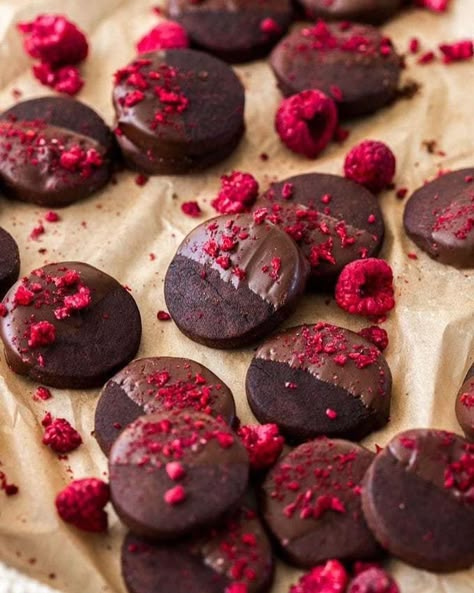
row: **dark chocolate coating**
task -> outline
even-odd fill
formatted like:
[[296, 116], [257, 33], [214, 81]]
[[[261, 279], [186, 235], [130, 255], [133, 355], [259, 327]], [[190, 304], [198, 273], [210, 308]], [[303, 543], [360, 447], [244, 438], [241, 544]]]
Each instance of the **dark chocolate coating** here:
[[[4, 344], [6, 361], [15, 373], [27, 376], [35, 381], [58, 388], [86, 388], [100, 386], [135, 356], [141, 340], [141, 319], [136, 303], [127, 290], [109, 275], [87, 264], [76, 262], [61, 262], [40, 268], [18, 282], [8, 292], [3, 301], [8, 310], [7, 316], [0, 319], [0, 333]], [[67, 270], [79, 272], [81, 284], [90, 290], [91, 302], [86, 308], [71, 311], [70, 315], [59, 320], [54, 313], [62, 307], [64, 296], [75, 294], [78, 290], [78, 284], [59, 291], [55, 283], [64, 276]], [[49, 345], [29, 347], [30, 328], [42, 320], [55, 325], [56, 340]], [[19, 288], [33, 289], [34, 297], [31, 303], [26, 305], [16, 304], [14, 296]]]
[[[168, 269], [165, 280], [165, 298], [168, 310], [181, 331], [193, 340], [214, 348], [236, 348], [250, 343], [268, 333], [289, 316], [304, 291], [309, 271], [309, 267], [297, 246], [289, 236], [273, 224], [254, 222], [252, 215], [227, 215], [215, 218], [196, 227], [185, 239], [179, 248]], [[229, 249], [222, 248], [224, 237], [228, 237], [235, 244]], [[272, 267], [278, 263], [278, 270]]]
[[[182, 173], [207, 167], [224, 159], [235, 149], [244, 132], [244, 89], [239, 79], [229, 66], [220, 60], [202, 52], [180, 49], [143, 54], [128, 66], [117, 73], [113, 96], [119, 134], [117, 138], [129, 167], [147, 174], [167, 174]], [[142, 93], [136, 102], [130, 101], [138, 93]]]
[[474, 461], [474, 447], [461, 437], [444, 431], [418, 429], [404, 432], [394, 437], [377, 457], [369, 469], [364, 480], [362, 492], [362, 506], [368, 524], [380, 544], [393, 555], [416, 567], [435, 572], [447, 572], [469, 568], [474, 562], [474, 508], [472, 468]]
[[262, 486], [261, 499], [263, 517], [286, 559], [297, 566], [311, 568], [329, 559], [336, 558], [342, 561], [368, 560], [377, 556], [381, 551], [365, 522], [360, 503], [360, 483], [375, 454], [360, 446], [346, 441], [321, 438], [301, 445], [284, 457], [269, 473]]
[[[127, 534], [122, 549], [122, 574], [129, 593], [225, 593], [227, 587], [232, 583], [237, 582], [247, 585], [247, 593], [263, 593], [269, 590], [273, 577], [273, 562], [271, 546], [260, 522], [253, 511], [242, 508], [215, 529], [207, 530], [198, 536], [184, 541], [153, 544], [132, 534]], [[252, 571], [255, 578], [246, 578], [246, 571]]]
[[459, 391], [456, 400], [456, 415], [459, 423], [467, 438], [474, 441], [474, 363], [470, 368], [465, 378], [464, 382]]
[[166, 357], [140, 359], [133, 361], [109, 380], [102, 390], [96, 409], [94, 434], [103, 452], [108, 455], [113, 443], [126, 426], [144, 414], [151, 414], [176, 408], [181, 409], [193, 409], [216, 416], [220, 416], [231, 426], [236, 423], [235, 404], [231, 390], [213, 373], [201, 364], [189, 359]]
[[[292, 227], [298, 220], [294, 212], [304, 210], [301, 206], [310, 209], [310, 215], [307, 219], [299, 218], [305, 225], [304, 236], [297, 243], [310, 261], [313, 247], [330, 243], [329, 253], [331, 257], [320, 257], [318, 263], [312, 265], [309, 286], [316, 290], [332, 290], [342, 269], [349, 263], [362, 257], [375, 257], [381, 249], [385, 231], [383, 216], [376, 197], [366, 188], [348, 179], [336, 175], [316, 173], [309, 173], [288, 178], [271, 184], [270, 188], [263, 194], [256, 207], [267, 207], [270, 214], [275, 213], [280, 220], [276, 224], [285, 228]], [[290, 228], [289, 232], [295, 238]]]
[[[102, 188], [110, 179], [116, 154], [116, 145], [113, 135], [101, 117], [88, 106], [74, 99], [61, 97], [44, 97], [20, 102], [3, 113], [0, 117], [0, 181], [2, 189], [7, 196], [24, 201], [51, 207], [63, 207], [89, 196]], [[102, 165], [91, 167], [90, 171], [78, 170], [73, 171], [62, 166], [60, 162], [60, 157], [64, 149], [68, 150], [74, 147], [80, 147], [85, 153], [92, 148], [102, 157]], [[25, 136], [28, 132], [35, 134], [31, 141], [25, 142]]]
[[15, 240], [13, 238], [7, 231], [0, 227], [0, 298], [3, 298], [6, 293], [18, 278], [20, 269], [20, 256], [18, 247]]
[[[217, 523], [226, 513], [235, 509], [241, 502], [247, 487], [249, 468], [249, 462], [246, 450], [231, 429], [222, 421], [205, 414], [192, 411], [175, 410], [170, 412], [142, 416], [124, 430], [115, 442], [109, 455], [109, 472], [112, 503], [121, 520], [136, 534], [155, 540], [176, 539]], [[167, 493], [178, 487], [184, 488], [185, 499], [174, 504], [166, 500]], [[185, 474], [173, 480], [168, 472], [170, 462], [179, 462]]]
[[323, 435], [358, 440], [387, 423], [389, 417], [392, 380], [390, 370], [383, 356], [377, 348], [354, 332], [328, 324], [295, 327], [275, 335], [262, 344], [256, 353], [247, 372], [246, 383], [247, 398], [252, 411], [261, 423], [277, 423], [280, 429], [290, 440], [299, 442]]
[[[339, 114], [343, 117], [354, 117], [369, 114], [383, 107], [395, 98], [400, 75], [400, 58], [377, 29], [368, 25], [346, 24], [327, 24], [330, 35], [337, 47], [320, 48], [318, 36], [313, 39], [312, 31], [317, 27], [322, 27], [322, 23], [294, 31], [280, 41], [271, 54], [270, 63], [278, 82], [278, 86], [286, 97], [308, 89], [317, 89], [332, 97], [337, 102]], [[352, 39], [364, 38], [363, 51], [341, 49], [350, 44]]]
[[[228, 62], [239, 63], [261, 58], [267, 54], [275, 44], [287, 31], [292, 19], [292, 9], [290, 0], [235, 0], [230, 3], [226, 0], [201, 0], [197, 2], [190, 0], [168, 0], [168, 11], [169, 17], [183, 25], [194, 45]], [[273, 21], [271, 30], [265, 32], [265, 18]]]
[[460, 268], [474, 268], [474, 227], [472, 223], [474, 216], [474, 168], [467, 168], [446, 174], [423, 186], [414, 192], [406, 204], [404, 214], [404, 225], [406, 232], [419, 248], [426, 252], [430, 257], [442, 263], [447, 264]]
[[304, 10], [307, 17], [311, 19], [322, 18], [329, 20], [337, 20], [363, 22], [374, 24], [379, 24], [389, 19], [401, 8], [402, 0], [298, 0]]

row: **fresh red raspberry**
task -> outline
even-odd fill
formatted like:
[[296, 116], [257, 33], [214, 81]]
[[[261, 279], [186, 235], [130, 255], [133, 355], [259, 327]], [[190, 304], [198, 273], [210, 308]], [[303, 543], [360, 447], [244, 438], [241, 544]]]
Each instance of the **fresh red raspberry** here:
[[282, 101], [276, 114], [275, 123], [276, 130], [284, 144], [295, 153], [302, 154], [309, 158], [316, 158], [329, 143], [333, 137], [338, 124], [338, 114], [335, 102], [319, 90], [305, 90]]
[[88, 42], [83, 32], [78, 29], [76, 25], [60, 15], [39, 15], [34, 21], [18, 23], [18, 29], [25, 35], [24, 44], [26, 52], [31, 56], [54, 66], [71, 65], [79, 63], [87, 57], [88, 51]]
[[83, 86], [84, 82], [77, 68], [73, 66], [65, 66], [55, 69], [48, 63], [42, 62], [33, 66], [33, 75], [44, 85], [54, 89], [58, 92], [73, 96], [79, 92]]
[[58, 514], [65, 522], [73, 524], [76, 527], [85, 531], [94, 532], [101, 532], [107, 530], [108, 518], [104, 508], [110, 499], [109, 485], [95, 478], [85, 478], [87, 479], [76, 480], [71, 483], [57, 495], [55, 502]]
[[390, 575], [380, 568], [371, 568], [359, 574], [350, 584], [347, 593], [401, 593], [396, 583]]
[[291, 587], [289, 593], [344, 593], [348, 582], [348, 575], [343, 565], [338, 560], [329, 560], [326, 564], [316, 567], [301, 577], [297, 584]]
[[159, 24], [152, 29], [144, 36], [139, 40], [136, 46], [138, 53], [143, 53], [166, 49], [180, 49], [189, 47], [189, 39], [186, 30], [176, 22], [166, 21]]
[[217, 196], [211, 203], [215, 210], [223, 214], [235, 214], [249, 211], [251, 207], [256, 201], [258, 194], [259, 186], [257, 181], [251, 174], [238, 171], [234, 171], [229, 175], [223, 175], [221, 178], [221, 187]]
[[42, 440], [43, 444], [50, 446], [55, 451], [62, 454], [70, 452], [79, 447], [82, 443], [82, 438], [79, 432], [64, 418], [59, 418], [53, 419], [50, 413], [47, 413], [42, 421], [45, 431]]
[[344, 173], [346, 177], [366, 187], [370, 190], [376, 193], [381, 191], [392, 183], [395, 174], [396, 166], [396, 160], [394, 155], [388, 146], [381, 142], [369, 140], [366, 140], [353, 148], [346, 156], [344, 166]]
[[354, 261], [345, 266], [340, 275], [337, 282], [335, 292], [336, 301], [339, 306], [350, 313], [367, 316], [380, 316], [388, 312], [395, 306], [392, 269], [383, 259], [369, 258]]
[[389, 342], [388, 334], [384, 329], [377, 326], [371, 326], [358, 331], [359, 335], [366, 339], [375, 345], [380, 351], [384, 351], [387, 347]]
[[277, 424], [266, 424], [264, 425], [245, 425], [240, 427], [237, 433], [245, 446], [249, 455], [250, 465], [253, 470], [262, 470], [271, 467], [277, 460], [284, 446], [284, 438], [280, 436]]
[[415, 5], [437, 12], [443, 12], [447, 10], [450, 0], [415, 0]]

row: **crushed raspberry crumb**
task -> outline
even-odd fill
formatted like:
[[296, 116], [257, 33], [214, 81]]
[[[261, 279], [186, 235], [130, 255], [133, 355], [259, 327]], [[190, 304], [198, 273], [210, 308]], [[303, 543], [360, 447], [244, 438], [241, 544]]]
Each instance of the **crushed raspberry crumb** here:
[[282, 141], [289, 149], [298, 154], [302, 154], [309, 158], [315, 158], [320, 154], [333, 138], [338, 122], [338, 116], [335, 102], [319, 90], [305, 90], [305, 91], [283, 100], [276, 114], [275, 121], [275, 128]]
[[49, 87], [61, 93], [73, 96], [77, 94], [82, 89], [84, 82], [76, 66], [63, 66], [56, 69], [47, 63], [42, 62], [33, 66], [33, 73], [36, 79], [44, 85]]
[[30, 238], [33, 240], [38, 240], [39, 237], [45, 233], [45, 229], [42, 223], [40, 223], [35, 227], [33, 228], [30, 234]]
[[344, 593], [348, 582], [348, 575], [343, 565], [338, 560], [329, 560], [323, 565], [314, 567], [311, 571], [303, 575], [297, 583], [291, 587], [289, 593]]
[[423, 53], [417, 61], [420, 65], [425, 65], [430, 63], [434, 61], [436, 57], [434, 52], [432, 51], [428, 51], [424, 53]]
[[448, 8], [450, 0], [415, 0], [415, 4], [420, 7], [425, 8], [437, 12], [445, 12]]
[[186, 472], [183, 466], [180, 462], [170, 462], [166, 464], [166, 472], [170, 479], [174, 481], [178, 481], [185, 476]]
[[34, 293], [23, 285], [20, 285], [16, 291], [13, 297], [13, 301], [16, 306], [28, 306], [33, 302], [34, 298]]
[[58, 494], [55, 502], [58, 513], [62, 520], [73, 525], [82, 530], [90, 532], [102, 532], [107, 530], [108, 518], [104, 508], [109, 501], [110, 495], [109, 486], [104, 482], [95, 478], [85, 478], [87, 479], [76, 480], [71, 483]]
[[140, 174], [135, 177], [135, 182], [137, 186], [142, 187], [149, 181], [149, 177], [145, 176], [147, 175]]
[[196, 218], [200, 216], [202, 212], [200, 207], [198, 203], [195, 201], [190, 201], [186, 202], [181, 205], [181, 209], [183, 213], [190, 217]]
[[226, 587], [226, 588], [224, 593], [249, 593], [248, 587], [247, 584], [243, 583], [233, 583]]
[[396, 166], [396, 160], [394, 155], [388, 146], [381, 142], [376, 141], [366, 140], [353, 148], [346, 156], [344, 166], [344, 173], [346, 177], [366, 187], [373, 192], [378, 193], [392, 183], [395, 174]]
[[267, 424], [263, 425], [245, 425], [240, 427], [237, 433], [246, 448], [249, 455], [250, 465], [253, 470], [262, 470], [271, 467], [277, 460], [284, 446], [284, 438], [279, 434], [279, 430], [277, 424]]
[[414, 54], [418, 53], [420, 47], [420, 43], [418, 38], [412, 38], [409, 43], [409, 49], [410, 53]]
[[49, 322], [45, 321], [41, 321], [31, 325], [29, 335], [28, 345], [33, 348], [50, 345], [55, 342], [56, 336], [56, 329], [54, 325]]
[[56, 212], [52, 211], [48, 211], [45, 216], [44, 219], [48, 222], [58, 222], [60, 219], [60, 217]]
[[157, 319], [160, 321], [167, 321], [171, 320], [171, 315], [167, 312], [163, 310], [159, 310], [157, 314]]
[[189, 39], [186, 31], [182, 26], [177, 23], [169, 21], [165, 21], [157, 25], [139, 40], [136, 46], [138, 54], [154, 51], [169, 49], [181, 49], [189, 47]]
[[377, 326], [370, 326], [359, 331], [358, 334], [372, 343], [381, 351], [384, 351], [388, 346], [389, 341], [387, 331]]
[[166, 503], [172, 506], [182, 503], [186, 498], [186, 490], [180, 485], [178, 485], [166, 491], [164, 495], [164, 499]]
[[51, 391], [47, 388], [43, 386], [38, 386], [33, 397], [34, 401], [45, 401], [51, 398], [52, 398], [52, 396]]
[[356, 561], [353, 565], [352, 569], [353, 575], [357, 576], [363, 572], [368, 570], [372, 568], [376, 568], [377, 569], [381, 568], [379, 563], [374, 562]]
[[408, 188], [401, 187], [403, 188], [399, 188], [396, 192], [396, 197], [401, 200], [405, 198], [408, 193]]
[[279, 24], [275, 20], [271, 18], [266, 18], [261, 21], [260, 26], [260, 30], [264, 33], [271, 35], [277, 35], [281, 33], [281, 28]]
[[343, 309], [352, 314], [368, 316], [379, 316], [391, 310], [395, 306], [392, 269], [383, 259], [369, 258], [354, 261], [345, 266], [338, 279], [335, 291], [336, 303]]
[[59, 453], [68, 453], [78, 448], [82, 443], [82, 438], [78, 431], [72, 427], [72, 426], [68, 421], [63, 418], [59, 418], [53, 419], [50, 413], [47, 413], [43, 419], [42, 424], [45, 428], [42, 443], [49, 446], [55, 451]]
[[8, 310], [6, 306], [2, 303], [0, 303], [0, 317], [3, 318], [7, 316], [8, 312]]
[[347, 593], [400, 593], [399, 588], [394, 580], [387, 572], [380, 568], [370, 568], [361, 572], [350, 584]]
[[223, 214], [234, 214], [249, 211], [251, 207], [255, 202], [257, 198], [259, 187], [258, 183], [254, 177], [250, 174], [239, 171], [234, 171], [229, 175], [223, 175], [220, 180], [221, 186], [217, 196], [211, 203], [215, 210]]
[[9, 483], [6, 475], [4, 472], [0, 471], [0, 490], [4, 491], [7, 497], [9, 497], [15, 495], [19, 492], [19, 488], [15, 484]]
[[439, 45], [439, 49], [443, 55], [443, 61], [446, 65], [451, 63], [468, 60], [472, 58], [474, 54], [474, 46], [472, 40], [464, 40], [451, 43], [446, 43]]

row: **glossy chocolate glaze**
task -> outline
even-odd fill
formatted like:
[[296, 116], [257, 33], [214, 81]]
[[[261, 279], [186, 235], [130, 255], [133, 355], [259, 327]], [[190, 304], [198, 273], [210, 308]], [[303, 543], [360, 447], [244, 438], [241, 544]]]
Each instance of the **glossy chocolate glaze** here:
[[321, 17], [326, 19], [343, 20], [379, 24], [393, 16], [402, 5], [402, 0], [299, 0], [309, 18], [314, 18]]

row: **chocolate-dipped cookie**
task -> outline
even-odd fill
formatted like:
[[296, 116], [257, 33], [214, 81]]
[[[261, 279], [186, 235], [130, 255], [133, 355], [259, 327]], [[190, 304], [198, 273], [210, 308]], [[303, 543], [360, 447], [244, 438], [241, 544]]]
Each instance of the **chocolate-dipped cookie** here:
[[456, 415], [459, 423], [467, 438], [474, 441], [474, 363], [469, 370], [456, 398]]
[[348, 21], [365, 22], [375, 24], [380, 24], [393, 16], [402, 4], [402, 0], [298, 0], [308, 18], [313, 19], [320, 17], [327, 19]]
[[143, 416], [128, 426], [115, 441], [109, 456], [109, 469], [111, 496], [115, 510], [122, 520], [134, 533], [155, 540], [176, 539], [214, 524], [226, 513], [235, 509], [242, 500], [247, 486], [249, 470], [249, 460], [246, 450], [237, 437], [223, 420], [199, 412], [178, 410]]
[[297, 242], [311, 265], [311, 272], [309, 286], [315, 290], [328, 289], [332, 290], [342, 269], [349, 263], [357, 259], [376, 256], [380, 251], [384, 237], [384, 220], [376, 198], [369, 190], [358, 184], [341, 176], [317, 173], [310, 173], [292, 177], [272, 184], [257, 203], [256, 207], [262, 217], [281, 227]]
[[4, 229], [0, 227], [0, 298], [2, 298], [18, 278], [20, 269], [20, 259], [19, 250], [16, 242], [10, 234]]
[[413, 193], [406, 205], [404, 215], [404, 225], [406, 232], [418, 247], [424, 251], [432, 258], [442, 263], [447, 264], [460, 268], [474, 268], [474, 168], [467, 168], [446, 174], [423, 186]]
[[275, 225], [254, 219], [251, 215], [225, 215], [210, 220], [198, 226], [188, 235], [180, 246], [167, 271], [164, 290], [168, 310], [181, 331], [193, 340], [215, 348], [236, 348], [250, 343], [270, 332], [289, 315], [304, 291], [309, 271], [309, 266], [293, 240]]
[[258, 348], [247, 372], [246, 381], [247, 398], [252, 411], [261, 423], [277, 423], [282, 433], [292, 440], [299, 442], [322, 435], [358, 440], [387, 423], [389, 417], [392, 381], [390, 370], [381, 352], [372, 344], [352, 331], [326, 323], [293, 327], [271, 337]]
[[217, 376], [201, 364], [188, 359], [168, 357], [142, 358], [133, 361], [109, 380], [102, 390], [96, 409], [94, 434], [103, 452], [108, 454], [113, 443], [126, 426], [142, 415], [175, 409], [189, 409], [221, 417], [230, 425], [234, 425], [237, 421], [234, 398], [231, 391]]
[[223, 160], [236, 148], [244, 132], [244, 89], [239, 79], [227, 64], [203, 52], [181, 49], [155, 52], [144, 54], [116, 73], [113, 99], [117, 122], [117, 138], [128, 166], [146, 174], [176, 174], [204, 168]]
[[321, 438], [301, 445], [284, 457], [269, 473], [262, 486], [261, 500], [263, 517], [285, 557], [295, 565], [310, 568], [328, 559], [337, 558], [343, 561], [349, 561], [370, 559], [378, 555], [380, 550], [364, 519], [360, 501], [361, 481], [374, 457], [373, 453], [358, 445], [346, 441]]
[[271, 54], [270, 63], [278, 82], [278, 86], [286, 97], [308, 89], [317, 89], [332, 97], [337, 103], [339, 112], [342, 117], [354, 117], [371, 113], [388, 104], [396, 95], [400, 74], [400, 60], [390, 40], [372, 26], [349, 23], [330, 24], [320, 21], [313, 25], [294, 31], [280, 41]]
[[101, 117], [89, 107], [77, 100], [61, 97], [43, 97], [18, 103], [0, 116], [0, 187], [7, 196], [42, 206], [62, 207], [87, 197], [102, 188], [111, 177], [116, 145], [113, 135]]
[[264, 530], [254, 511], [243, 507], [222, 524], [188, 540], [161, 544], [153, 543], [128, 533], [122, 548], [122, 574], [129, 593], [229, 593], [233, 584], [236, 592], [261, 593], [268, 591], [273, 577], [273, 560], [271, 547]]
[[139, 311], [133, 298], [126, 289], [110, 276], [92, 266], [78, 262], [60, 262], [36, 269], [13, 286], [2, 301], [7, 310], [6, 316], [0, 319], [0, 333], [5, 349], [6, 360], [13, 371], [47, 385], [60, 388], [87, 388], [101, 385], [134, 357], [139, 347], [141, 336], [141, 323]]
[[291, 0], [234, 0], [231, 4], [226, 0], [168, 0], [168, 16], [183, 25], [194, 45], [226, 61], [236, 63], [257, 59], [266, 55], [275, 44], [287, 31], [292, 18]]

